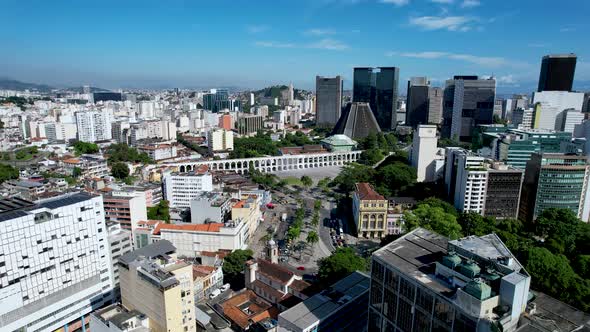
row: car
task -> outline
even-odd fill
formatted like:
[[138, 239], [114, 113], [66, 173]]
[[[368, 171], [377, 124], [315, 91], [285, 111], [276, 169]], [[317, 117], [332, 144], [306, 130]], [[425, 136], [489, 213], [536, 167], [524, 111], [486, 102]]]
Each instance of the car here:
[[226, 291], [230, 288], [230, 284], [229, 283], [222, 285], [219, 289], [222, 291], [220, 292], [224, 292]]
[[215, 289], [209, 296], [210, 299], [214, 299], [215, 298], [221, 294], [221, 291], [219, 289]]
[[296, 270], [304, 271], [305, 269], [305, 267], [301, 266], [300, 266], [296, 268], [298, 269]]

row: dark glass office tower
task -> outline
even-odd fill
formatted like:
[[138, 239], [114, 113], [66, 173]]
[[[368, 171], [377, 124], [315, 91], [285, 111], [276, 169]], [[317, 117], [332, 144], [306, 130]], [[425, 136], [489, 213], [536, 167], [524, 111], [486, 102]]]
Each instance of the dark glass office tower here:
[[408, 82], [407, 92], [406, 115], [406, 125], [415, 128], [420, 124], [428, 124], [429, 120], [429, 105], [428, 101], [429, 97], [429, 83], [426, 77], [412, 77]]
[[577, 58], [576, 54], [568, 54], [564, 55], [548, 55], [543, 57], [538, 85], [538, 92], [547, 91], [572, 91], [574, 77]]
[[341, 115], [342, 105], [342, 101], [343, 81], [340, 76], [332, 78], [316, 76], [316, 125], [331, 127], [337, 123]]
[[353, 91], [353, 102], [362, 102], [369, 103], [372, 110], [379, 125], [382, 130], [391, 130], [395, 128], [397, 120], [396, 116], [398, 93], [399, 67], [387, 67], [369, 68], [354, 68]]

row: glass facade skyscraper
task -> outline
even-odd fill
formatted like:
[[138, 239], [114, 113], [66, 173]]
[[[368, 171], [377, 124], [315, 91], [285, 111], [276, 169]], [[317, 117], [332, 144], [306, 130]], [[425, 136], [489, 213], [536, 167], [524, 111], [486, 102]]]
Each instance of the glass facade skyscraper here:
[[369, 104], [381, 129], [384, 130], [391, 130], [395, 128], [397, 121], [396, 115], [398, 96], [399, 68], [395, 67], [380, 67], [376, 68], [366, 67], [364, 68], [354, 68], [353, 89], [353, 102], [364, 102]]
[[572, 90], [577, 58], [576, 54], [566, 54], [564, 55], [548, 55], [543, 57], [538, 85], [538, 92], [547, 91], [566, 91], [571, 92]]
[[342, 101], [343, 81], [339, 75], [333, 78], [316, 76], [316, 124], [322, 126], [335, 126], [340, 117], [342, 109]]

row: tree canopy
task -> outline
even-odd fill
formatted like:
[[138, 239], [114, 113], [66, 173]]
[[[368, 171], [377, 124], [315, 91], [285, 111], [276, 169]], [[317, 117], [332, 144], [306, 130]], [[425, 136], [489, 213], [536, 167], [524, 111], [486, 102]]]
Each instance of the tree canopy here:
[[404, 213], [404, 226], [407, 232], [415, 228], [420, 227], [430, 230], [450, 238], [452, 239], [456, 239], [462, 236], [461, 227], [457, 221], [457, 218], [453, 214], [445, 212], [444, 208], [438, 207], [434, 207], [424, 203], [422, 204], [418, 204], [415, 209]]
[[166, 222], [167, 223], [169, 223], [170, 219], [169, 206], [169, 202], [166, 200], [161, 200], [158, 204], [152, 207], [148, 207], [147, 210], [147, 215], [148, 219], [153, 220], [162, 220]]
[[80, 141], [78, 141], [73, 144], [74, 150], [76, 155], [89, 154], [99, 153], [99, 148], [97, 144]]
[[327, 285], [329, 285], [347, 276], [353, 272], [358, 270], [363, 271], [367, 271], [367, 259], [357, 255], [354, 250], [348, 247], [339, 248], [329, 256], [318, 261], [319, 271], [318, 269], [318, 274], [320, 281]]
[[4, 164], [0, 164], [0, 183], [2, 183], [8, 180], [14, 179], [18, 179], [19, 177], [19, 170], [9, 165]]
[[109, 163], [123, 162], [142, 163], [146, 164], [153, 163], [151, 159], [146, 153], [142, 152], [140, 153], [137, 149], [130, 147], [127, 144], [121, 143], [119, 144], [113, 144], [109, 146], [106, 152], [108, 159]]
[[129, 171], [128, 165], [122, 162], [117, 162], [113, 164], [112, 163], [111, 172], [112, 176], [120, 180], [124, 179], [129, 176]]
[[245, 265], [245, 262], [253, 257], [253, 251], [249, 249], [244, 250], [238, 249], [229, 254], [225, 256], [222, 268], [224, 276], [224, 282], [229, 283], [236, 288], [238, 288], [243, 285], [244, 281], [243, 273]]

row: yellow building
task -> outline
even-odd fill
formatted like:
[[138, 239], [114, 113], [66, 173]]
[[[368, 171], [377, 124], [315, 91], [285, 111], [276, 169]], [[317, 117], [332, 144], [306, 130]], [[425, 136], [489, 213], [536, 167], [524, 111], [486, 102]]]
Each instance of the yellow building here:
[[377, 193], [369, 183], [357, 183], [355, 186], [355, 191], [353, 197], [353, 214], [357, 231], [359, 237], [368, 238], [381, 238], [387, 235], [387, 224], [388, 202], [383, 196]]
[[249, 197], [241, 199], [233, 204], [231, 211], [231, 220], [242, 220], [247, 224], [249, 237], [252, 237], [258, 226], [259, 225], [262, 214], [260, 210], [260, 204], [256, 195], [250, 195]]
[[145, 314], [149, 319], [149, 325], [153, 332], [187, 332], [196, 331], [195, 311], [193, 289], [193, 269], [192, 265], [176, 258], [173, 245], [169, 241], [163, 240], [123, 255], [119, 260], [120, 286], [123, 306], [129, 310], [136, 310]]

